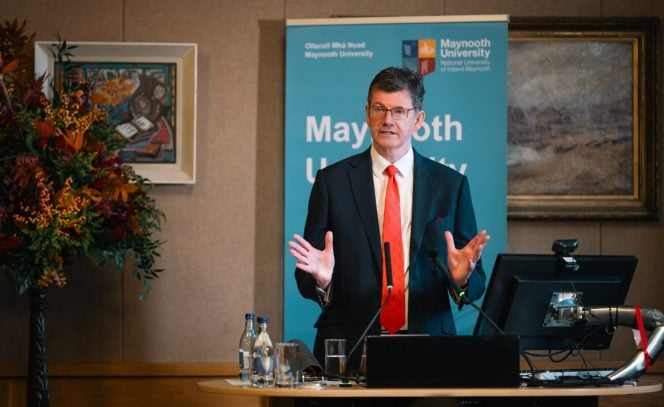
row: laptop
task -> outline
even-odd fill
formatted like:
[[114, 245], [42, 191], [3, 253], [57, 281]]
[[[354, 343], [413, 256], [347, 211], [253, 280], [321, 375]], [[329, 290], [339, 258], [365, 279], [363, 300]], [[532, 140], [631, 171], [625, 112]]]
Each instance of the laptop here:
[[366, 363], [367, 387], [516, 387], [520, 386], [519, 343], [517, 336], [435, 336], [406, 334], [398, 335], [367, 336]]

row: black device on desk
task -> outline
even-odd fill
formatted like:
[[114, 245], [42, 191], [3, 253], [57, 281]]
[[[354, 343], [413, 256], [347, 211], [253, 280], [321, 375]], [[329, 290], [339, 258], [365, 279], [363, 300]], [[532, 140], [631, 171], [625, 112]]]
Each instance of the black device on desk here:
[[518, 387], [520, 383], [519, 358], [519, 342], [515, 336], [439, 336], [417, 335], [384, 335], [382, 336], [367, 336], [366, 351], [367, 387]]
[[581, 323], [568, 323], [562, 318], [553, 318], [552, 311], [563, 312], [576, 306], [618, 306], [623, 304], [637, 264], [637, 259], [633, 256], [595, 255], [580, 255], [572, 257], [569, 253], [559, 253], [555, 255], [521, 254], [498, 254], [482, 305], [482, 309], [486, 316], [479, 315], [474, 331], [474, 335], [495, 335], [499, 332], [486, 318], [491, 319], [506, 335], [519, 335], [521, 350], [562, 350], [575, 349], [603, 350], [609, 347], [613, 334], [613, 327], [598, 326], [587, 326]]

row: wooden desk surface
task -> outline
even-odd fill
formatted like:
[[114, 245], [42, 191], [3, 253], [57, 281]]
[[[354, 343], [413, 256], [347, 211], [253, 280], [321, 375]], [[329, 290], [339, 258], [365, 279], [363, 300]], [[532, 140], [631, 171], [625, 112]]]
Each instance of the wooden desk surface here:
[[637, 394], [658, 392], [662, 390], [662, 383], [642, 381], [635, 385], [593, 387], [591, 386], [570, 388], [566, 387], [529, 387], [507, 388], [368, 388], [363, 385], [354, 384], [350, 387], [340, 387], [334, 385], [315, 387], [308, 385], [302, 387], [288, 388], [269, 387], [265, 388], [254, 388], [250, 386], [238, 386], [232, 384], [225, 378], [198, 382], [199, 389], [206, 392], [234, 395], [265, 397], [367, 397], [587, 397]]

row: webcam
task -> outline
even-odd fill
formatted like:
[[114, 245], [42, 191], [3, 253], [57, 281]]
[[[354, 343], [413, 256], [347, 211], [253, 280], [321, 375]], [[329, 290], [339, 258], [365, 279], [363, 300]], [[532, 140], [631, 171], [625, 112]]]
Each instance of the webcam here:
[[578, 239], [559, 239], [554, 241], [552, 249], [559, 260], [558, 264], [559, 268], [559, 271], [576, 271], [579, 269], [579, 265], [572, 255], [572, 254], [578, 247]]
[[561, 255], [568, 256], [575, 251], [578, 247], [578, 239], [559, 239], [554, 241], [552, 248], [555, 254], [561, 256]]

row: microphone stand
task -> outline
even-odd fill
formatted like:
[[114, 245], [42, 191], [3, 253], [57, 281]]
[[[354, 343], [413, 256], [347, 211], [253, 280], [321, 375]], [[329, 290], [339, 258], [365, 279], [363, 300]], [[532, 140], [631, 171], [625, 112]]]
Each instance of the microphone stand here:
[[442, 263], [438, 256], [438, 251], [432, 248], [428, 253], [432, 261], [437, 268], [442, 272], [448, 283], [459, 299], [458, 304], [458, 310], [460, 311], [466, 303], [472, 306], [472, 303], [466, 298], [466, 294], [464, 290], [456, 283], [447, 267]]
[[[393, 285], [390, 242], [384, 242], [384, 249], [386, 273], [386, 278], [387, 294], [377, 311], [348, 354], [347, 359], [350, 360], [351, 356], [355, 351], [361, 342], [363, 341], [372, 325], [373, 325], [380, 314], [383, 308], [391, 296]], [[359, 383], [359, 370], [356, 381]]]
[[438, 256], [438, 252], [434, 249], [431, 249], [428, 254], [434, 264], [444, 275], [448, 281], [448, 282], [459, 298], [459, 302], [458, 309], [461, 310], [464, 303], [470, 305], [479, 312], [481, 316], [489, 322], [500, 335], [505, 335], [504, 331], [498, 327], [498, 325], [481, 309], [473, 302], [468, 299], [464, 292], [454, 280], [446, 266], [442, 263]]

